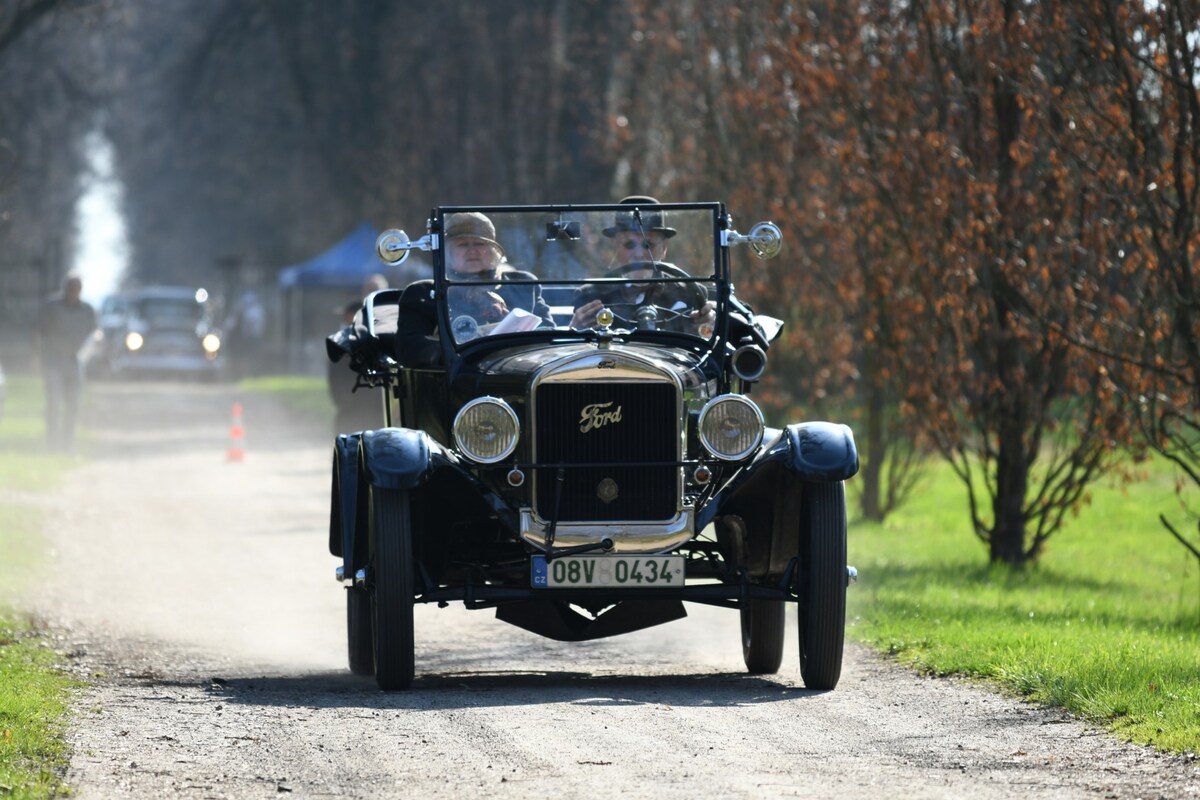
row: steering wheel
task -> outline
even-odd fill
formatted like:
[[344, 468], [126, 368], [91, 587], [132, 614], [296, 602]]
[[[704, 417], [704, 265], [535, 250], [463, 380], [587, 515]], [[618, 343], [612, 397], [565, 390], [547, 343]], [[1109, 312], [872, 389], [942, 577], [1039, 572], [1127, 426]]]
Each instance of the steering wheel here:
[[[667, 322], [686, 316], [686, 312], [702, 309], [707, 301], [707, 294], [700, 284], [685, 282], [679, 283], [661, 283], [647, 284], [647, 294], [654, 296], [654, 301], [642, 303], [615, 303], [615, 305], [625, 305], [640, 308], [649, 306], [659, 312], [658, 322]], [[665, 276], [686, 279], [692, 278], [687, 272], [671, 263], [658, 261], [634, 261], [614, 268], [605, 274], [604, 278], [623, 278], [634, 272], [649, 270], [653, 272], [654, 277]], [[658, 303], [658, 295], [669, 288], [679, 293], [678, 299], [686, 308], [682, 311], [669, 308]], [[636, 323], [636, 319], [623, 321]]]

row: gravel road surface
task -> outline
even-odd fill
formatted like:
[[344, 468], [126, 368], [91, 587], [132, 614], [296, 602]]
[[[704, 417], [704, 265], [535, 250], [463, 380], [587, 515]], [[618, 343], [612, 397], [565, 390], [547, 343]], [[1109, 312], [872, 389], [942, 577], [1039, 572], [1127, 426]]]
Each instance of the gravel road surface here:
[[[1191, 761], [1124, 744], [1059, 712], [1035, 708], [956, 681], [919, 677], [861, 648], [849, 646], [841, 684], [831, 693], [804, 691], [797, 665], [794, 620], [783, 670], [777, 676], [753, 677], [743, 673], [736, 612], [689, 606], [689, 618], [635, 634], [584, 644], [555, 643], [499, 622], [487, 611], [417, 608], [417, 679], [411, 692], [385, 695], [345, 669], [344, 601], [327, 548], [329, 426], [297, 418], [266, 398], [237, 395], [230, 386], [143, 383], [93, 385], [85, 422], [93, 432], [88, 459], [55, 496], [48, 511], [52, 569], [26, 603], [67, 634], [61, 646], [92, 685], [79, 695], [68, 781], [77, 798], [420, 797], [690, 798], [695, 797], [928, 798], [1200, 798], [1200, 771]], [[228, 462], [232, 403], [244, 403], [245, 461]]]

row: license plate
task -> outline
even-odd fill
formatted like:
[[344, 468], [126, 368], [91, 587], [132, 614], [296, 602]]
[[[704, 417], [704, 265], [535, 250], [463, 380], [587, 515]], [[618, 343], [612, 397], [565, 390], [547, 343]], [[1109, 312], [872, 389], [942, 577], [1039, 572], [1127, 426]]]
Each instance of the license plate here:
[[559, 588], [563, 587], [584, 588], [660, 588], [682, 587], [684, 582], [684, 556], [643, 556], [623, 555], [601, 556], [567, 556], [554, 559], [548, 563], [545, 557], [539, 555], [532, 558], [532, 588]]

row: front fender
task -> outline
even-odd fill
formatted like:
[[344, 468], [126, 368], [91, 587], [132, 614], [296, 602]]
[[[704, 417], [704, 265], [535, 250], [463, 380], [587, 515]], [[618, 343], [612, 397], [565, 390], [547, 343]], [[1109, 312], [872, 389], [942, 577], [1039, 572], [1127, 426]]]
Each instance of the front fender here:
[[431, 442], [423, 431], [404, 428], [384, 428], [361, 432], [362, 456], [367, 478], [373, 486], [390, 489], [411, 489], [421, 484], [427, 479], [431, 466]]
[[844, 424], [821, 421], [790, 424], [783, 433], [788, 445], [785, 462], [789, 470], [808, 481], [825, 482], [843, 481], [855, 475], [859, 469], [859, 460], [852, 430]]
[[351, 578], [355, 569], [364, 563], [366, 558], [366, 501], [368, 485], [393, 489], [412, 489], [422, 484], [429, 478], [433, 456], [443, 454], [440, 446], [430, 441], [424, 432], [405, 428], [387, 428], [339, 435], [334, 444], [329, 543], [331, 555], [342, 557], [345, 575]]

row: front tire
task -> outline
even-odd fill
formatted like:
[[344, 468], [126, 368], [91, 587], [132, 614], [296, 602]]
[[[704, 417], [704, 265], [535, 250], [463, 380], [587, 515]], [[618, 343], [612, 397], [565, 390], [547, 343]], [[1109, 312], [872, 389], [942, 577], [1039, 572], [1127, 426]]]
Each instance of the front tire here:
[[369, 492], [369, 536], [372, 554], [372, 569], [374, 588], [372, 595], [374, 656], [374, 670], [377, 684], [384, 692], [408, 689], [414, 677], [414, 589], [409, 495], [406, 490], [387, 489], [371, 486]]
[[847, 528], [844, 483], [816, 483], [804, 482], [802, 492], [801, 524], [799, 533], [800, 575], [799, 641], [801, 674], [806, 687], [815, 690], [833, 690], [840, 677], [843, 654], [847, 581]]
[[785, 615], [786, 607], [785, 602], [766, 599], [748, 599], [740, 610], [743, 656], [749, 674], [773, 674], [779, 671], [783, 658], [786, 621]]

